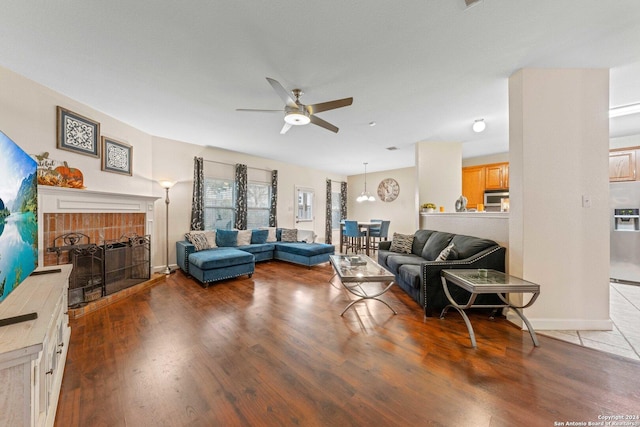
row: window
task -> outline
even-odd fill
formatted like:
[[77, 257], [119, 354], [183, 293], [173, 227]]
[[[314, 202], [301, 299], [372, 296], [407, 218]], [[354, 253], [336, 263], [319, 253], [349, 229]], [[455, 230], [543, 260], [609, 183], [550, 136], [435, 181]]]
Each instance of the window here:
[[332, 229], [337, 231], [340, 227], [341, 215], [341, 192], [332, 192], [331, 201], [331, 207]]
[[313, 206], [314, 190], [305, 188], [297, 187], [297, 208], [296, 221], [299, 222], [313, 221]]
[[219, 229], [232, 229], [235, 223], [235, 201], [234, 180], [211, 178], [206, 177], [204, 184], [204, 221], [206, 230]]
[[271, 196], [271, 187], [270, 183], [260, 182], [249, 182], [247, 185], [247, 229], [250, 229], [269, 226], [269, 216]]

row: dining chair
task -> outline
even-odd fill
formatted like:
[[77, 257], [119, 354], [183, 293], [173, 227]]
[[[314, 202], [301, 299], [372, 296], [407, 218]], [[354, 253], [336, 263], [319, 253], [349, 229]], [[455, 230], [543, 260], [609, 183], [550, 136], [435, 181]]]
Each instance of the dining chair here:
[[[380, 228], [380, 224], [376, 225], [372, 225], [368, 228], [371, 230], [379, 229]], [[384, 220], [380, 219], [370, 219], [370, 222], [373, 223], [380, 223]]]
[[[372, 240], [371, 242], [374, 249], [378, 250], [378, 243], [384, 238], [385, 242], [388, 238], [388, 233], [390, 224], [390, 220], [382, 220], [380, 227], [372, 227], [369, 232], [369, 236]], [[374, 220], [370, 221], [373, 222]]]
[[357, 221], [353, 220], [344, 220], [344, 227], [343, 236], [347, 239], [345, 247], [345, 254], [350, 247], [355, 253], [358, 253], [358, 250], [362, 247], [361, 243], [361, 239], [366, 236], [366, 233], [360, 230], [359, 226]]

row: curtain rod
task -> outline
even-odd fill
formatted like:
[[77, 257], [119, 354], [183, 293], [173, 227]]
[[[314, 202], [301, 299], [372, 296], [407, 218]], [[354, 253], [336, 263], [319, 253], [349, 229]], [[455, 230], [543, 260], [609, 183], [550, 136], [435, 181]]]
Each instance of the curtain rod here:
[[[203, 159], [204, 162], [213, 163], [235, 167], [235, 164], [225, 163], [226, 162], [215, 161], [211, 160]], [[261, 170], [261, 171], [272, 172], [272, 170], [268, 169], [257, 168], [255, 167], [247, 166], [248, 169]]]

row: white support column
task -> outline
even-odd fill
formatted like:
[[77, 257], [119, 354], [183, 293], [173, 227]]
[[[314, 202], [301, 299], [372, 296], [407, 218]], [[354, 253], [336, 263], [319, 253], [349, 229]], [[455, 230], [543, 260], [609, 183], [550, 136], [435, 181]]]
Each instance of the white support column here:
[[609, 194], [608, 171], [609, 121], [608, 115], [609, 93], [609, 71], [605, 69], [524, 69], [516, 72], [509, 78], [510, 171], [509, 270], [511, 274], [539, 284], [541, 288], [540, 298], [526, 313], [535, 329], [550, 330], [612, 329], [609, 317]]
[[444, 206], [446, 212], [455, 212], [455, 202], [460, 197], [462, 189], [462, 144], [458, 142], [429, 142], [425, 141], [416, 143], [416, 175], [417, 188], [416, 214], [418, 217], [419, 205], [423, 203], [433, 203], [437, 206]]

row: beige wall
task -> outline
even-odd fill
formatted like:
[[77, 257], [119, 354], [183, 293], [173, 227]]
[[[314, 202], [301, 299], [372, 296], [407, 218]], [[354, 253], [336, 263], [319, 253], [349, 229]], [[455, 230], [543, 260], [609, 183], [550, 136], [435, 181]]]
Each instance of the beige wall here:
[[[396, 232], [404, 234], [414, 233], [418, 228], [418, 213], [415, 199], [416, 189], [415, 168], [411, 167], [381, 172], [367, 173], [367, 190], [377, 198], [374, 202], [365, 202], [359, 203], [355, 200], [364, 189], [364, 174], [348, 176], [348, 219], [367, 221], [371, 219], [383, 219], [391, 221], [389, 232], [390, 238]], [[400, 191], [398, 198], [392, 202], [382, 202], [377, 196], [377, 187], [384, 178], [393, 178], [399, 183]], [[337, 233], [334, 242], [338, 241]]]
[[419, 184], [417, 195], [417, 206], [426, 203], [433, 203], [438, 207], [443, 206], [446, 212], [455, 212], [455, 205], [462, 192], [462, 144], [455, 142], [436, 142], [425, 141], [417, 143], [415, 148], [416, 176], [416, 180]]
[[[80, 169], [84, 177], [84, 185], [88, 188], [99, 191], [117, 191], [130, 194], [151, 194], [153, 183], [151, 160], [151, 136], [96, 110], [49, 89], [8, 70], [0, 67], [0, 129], [29, 154], [49, 153], [49, 158], [61, 161], [67, 161], [69, 166]], [[133, 146], [133, 177], [101, 171], [101, 159], [56, 148], [56, 106], [61, 106], [100, 123], [101, 134], [123, 142]]]
[[[175, 241], [180, 240], [189, 228], [194, 156], [225, 163], [245, 163], [249, 168], [274, 169], [279, 170], [278, 213], [278, 225], [284, 227], [294, 227], [294, 186], [298, 185], [313, 188], [315, 192], [315, 221], [313, 225], [319, 241], [324, 241], [325, 201], [325, 180], [346, 181], [346, 176], [338, 175], [211, 147], [205, 147], [149, 135], [90, 107], [51, 90], [6, 69], [0, 67], [0, 129], [30, 154], [50, 153], [49, 157], [56, 160], [67, 161], [69, 165], [83, 171], [85, 188], [98, 191], [162, 197], [155, 203], [153, 228], [156, 239], [152, 243], [152, 263], [155, 270], [161, 270], [165, 263], [165, 215], [164, 191], [156, 181], [169, 180], [178, 182], [170, 191], [169, 220], [169, 234], [170, 264], [175, 265]], [[125, 176], [101, 171], [100, 159], [82, 155], [56, 148], [56, 109], [58, 105], [99, 122], [101, 126], [101, 134], [129, 144], [133, 147], [133, 177]]]

